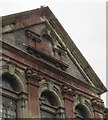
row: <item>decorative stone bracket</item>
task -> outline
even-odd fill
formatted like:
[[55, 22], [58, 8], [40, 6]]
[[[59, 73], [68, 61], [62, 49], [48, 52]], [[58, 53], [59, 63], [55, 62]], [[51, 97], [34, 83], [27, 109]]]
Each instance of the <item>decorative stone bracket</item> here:
[[104, 104], [103, 100], [102, 100], [98, 98], [93, 98], [91, 101], [92, 105], [95, 106], [99, 107], [100, 108], [104, 108]]
[[70, 87], [66, 85], [62, 85], [61, 89], [63, 94], [71, 95], [72, 96], [76, 96], [76, 92], [75, 89]]
[[43, 77], [42, 73], [41, 73], [37, 71], [32, 70], [34, 69], [28, 68], [27, 68], [25, 72], [26, 74], [26, 75], [27, 78], [31, 78], [35, 79], [39, 81], [43, 79]]

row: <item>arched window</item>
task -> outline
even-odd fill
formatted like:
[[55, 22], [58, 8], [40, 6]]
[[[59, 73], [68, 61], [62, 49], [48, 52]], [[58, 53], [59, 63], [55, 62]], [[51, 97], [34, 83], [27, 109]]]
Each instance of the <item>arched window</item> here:
[[41, 118], [60, 118], [60, 113], [61, 115], [60, 111], [61, 107], [60, 109], [59, 103], [57, 98], [54, 94], [53, 92], [48, 91], [44, 91], [41, 95], [41, 99], [40, 97], [41, 103], [40, 107], [41, 111]]
[[89, 113], [87, 112], [89, 112], [86, 108], [86, 107], [80, 104], [78, 105], [77, 105], [75, 109], [76, 117], [77, 119], [78, 117], [78, 120], [82, 119], [80, 120], [87, 120], [85, 119], [89, 118]]
[[18, 92], [19, 92], [18, 87], [15, 81], [16, 81], [14, 77], [8, 74], [4, 75], [2, 75], [2, 87], [1, 85], [2, 91], [2, 103], [0, 109], [2, 110], [0, 110], [2, 113], [2, 118], [16, 118], [17, 116], [17, 106]]

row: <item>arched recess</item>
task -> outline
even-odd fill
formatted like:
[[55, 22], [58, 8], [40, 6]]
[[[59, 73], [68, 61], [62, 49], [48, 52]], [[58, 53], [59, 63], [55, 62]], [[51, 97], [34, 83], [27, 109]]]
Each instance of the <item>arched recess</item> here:
[[64, 103], [62, 95], [58, 87], [54, 85], [55, 84], [49, 82], [49, 83], [48, 82], [41, 84], [41, 85], [39, 89], [40, 106], [40, 114], [41, 118], [64, 118]]
[[[24, 106], [26, 109], [26, 102], [25, 102], [27, 99], [27, 92], [26, 81], [22, 74], [15, 66], [16, 65], [10, 64], [6, 64], [0, 67], [3, 68], [0, 71], [0, 75], [2, 79], [0, 89], [1, 87], [1, 92], [0, 90], [2, 97], [2, 102], [1, 106], [3, 118], [21, 118], [25, 117], [25, 113], [26, 115], [24, 108], [23, 108]], [[12, 105], [13, 107], [14, 105], [14, 111], [12, 114], [13, 109]], [[22, 103], [23, 105], [23, 107], [22, 107]]]
[[74, 108], [75, 117], [79, 119], [80, 120], [81, 119], [82, 120], [86, 120], [88, 118], [89, 119], [90, 118], [94, 118], [94, 116], [93, 109], [91, 105], [84, 97], [80, 97], [80, 99], [78, 99], [74, 102], [74, 106], [73, 110]]
[[25, 78], [20, 71], [16, 69], [16, 66], [12, 64], [6, 64], [2, 66], [1, 65], [0, 76], [5, 75], [9, 75], [13, 77], [16, 81], [15, 81], [19, 87], [20, 91], [20, 92], [24, 92], [27, 93], [26, 79]]

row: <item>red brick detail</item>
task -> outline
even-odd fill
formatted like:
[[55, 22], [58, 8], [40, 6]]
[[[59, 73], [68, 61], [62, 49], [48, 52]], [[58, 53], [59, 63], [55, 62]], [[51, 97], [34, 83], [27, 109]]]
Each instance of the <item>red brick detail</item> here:
[[29, 80], [30, 82], [28, 82], [28, 109], [30, 113], [30, 117], [33, 118], [39, 118], [40, 116], [40, 112], [39, 99], [39, 87], [36, 86], [38, 85], [33, 84], [31, 81], [33, 80], [30, 80], [30, 77]]
[[28, 108], [30, 112], [30, 117], [33, 118], [39, 118], [40, 116], [40, 109], [39, 94], [39, 80], [43, 79], [42, 75], [36, 71], [32, 70], [34, 69], [28, 68], [27, 68], [25, 72], [26, 74], [27, 83], [28, 89]]
[[68, 118], [74, 118], [73, 104], [73, 100], [72, 97], [67, 96], [65, 95], [64, 99], [65, 113], [65, 117]]
[[39, 16], [35, 15], [31, 17], [26, 19], [27, 20], [21, 20], [20, 18], [19, 22], [18, 20], [15, 26], [15, 29], [19, 29], [29, 26], [36, 24], [38, 24], [42, 22], [41, 18]]
[[62, 89], [62, 93], [64, 98], [65, 112], [65, 117], [68, 118], [74, 118], [74, 114], [73, 107], [74, 109], [73, 104], [74, 98], [76, 95], [75, 89], [74, 91], [72, 88], [71, 88], [65, 85], [63, 85], [61, 89]]

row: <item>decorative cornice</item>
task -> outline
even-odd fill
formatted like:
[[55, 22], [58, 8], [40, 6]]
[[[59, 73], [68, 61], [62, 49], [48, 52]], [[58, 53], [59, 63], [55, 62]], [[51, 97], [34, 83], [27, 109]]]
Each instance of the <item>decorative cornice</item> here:
[[[2, 55], [4, 61], [10, 61], [10, 60], [14, 62], [12, 63], [17, 63], [18, 67], [25, 69], [27, 69], [24, 67], [33, 67], [31, 68], [36, 69], [38, 70], [35, 65], [39, 65], [41, 66], [40, 68], [44, 67], [42, 68], [46, 69], [47, 66], [51, 72], [55, 72], [53, 73], [59, 75], [57, 76], [62, 76], [63, 80], [61, 78], [60, 81], [63, 82], [68, 82], [70, 85], [73, 81], [75, 84], [79, 84], [80, 87], [81, 83], [87, 90], [89, 87], [90, 91], [88, 92], [89, 91], [84, 91], [80, 89], [77, 86], [78, 91], [80, 91], [84, 93], [85, 94], [91, 95], [92, 97], [95, 96], [91, 94], [91, 90], [94, 89], [95, 89], [94, 93], [102, 93], [102, 90], [98, 89], [99, 88], [94, 88], [94, 87], [78, 79], [77, 79], [63, 71], [62, 71], [56, 67], [52, 65], [48, 64], [50, 63], [45, 62], [40, 59], [38, 59], [38, 58], [31, 55], [23, 51], [19, 50], [19, 49], [12, 46], [2, 41], [0, 41], [1, 45], [2, 43], [2, 48], [3, 50], [1, 51]], [[57, 80], [57, 79], [53, 74], [53, 77], [50, 73], [49, 75], [51, 77], [52, 77]], [[43, 73], [48, 74], [44, 71], [43, 69]], [[8, 58], [10, 59], [6, 59], [5, 56]]]
[[27, 45], [27, 49], [29, 53], [35, 55], [35, 57], [39, 57], [38, 58], [47, 60], [50, 64], [51, 62], [53, 66], [54, 65], [59, 68], [65, 71], [69, 66], [69, 65], [61, 61], [60, 61], [57, 59], [48, 55], [45, 53], [41, 51], [36, 49], [37, 48], [33, 48], [33, 47], [29, 45], [28, 47]]
[[51, 30], [57, 37], [59, 41], [66, 50], [69, 56], [75, 64], [80, 71], [84, 77], [88, 82], [89, 83], [93, 86], [95, 86], [99, 88], [102, 92], [100, 92], [100, 95], [108, 90], [106, 88], [103, 84], [98, 77], [94, 71], [83, 56], [76, 46], [72, 40], [61, 25], [57, 19], [52, 17], [48, 18], [46, 15], [47, 19], [47, 23], [45, 24], [48, 24]]

